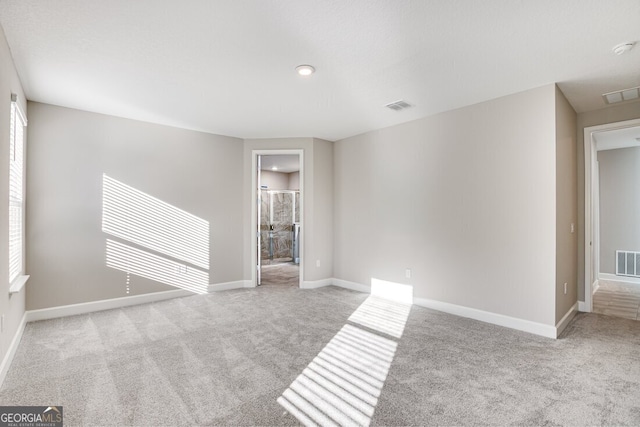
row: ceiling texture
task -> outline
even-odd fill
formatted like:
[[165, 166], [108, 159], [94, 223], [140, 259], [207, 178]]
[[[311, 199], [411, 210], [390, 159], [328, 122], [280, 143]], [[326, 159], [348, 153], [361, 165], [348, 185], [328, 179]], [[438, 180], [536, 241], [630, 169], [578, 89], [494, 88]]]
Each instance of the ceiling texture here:
[[[613, 54], [612, 47], [626, 41], [640, 41], [640, 0], [134, 0], [0, 0], [0, 20], [28, 99], [51, 104], [241, 138], [314, 137], [335, 140], [556, 82], [578, 113], [606, 107], [601, 94], [640, 85], [640, 43], [624, 55]], [[296, 74], [294, 68], [302, 63], [314, 65], [316, 73], [306, 79]], [[413, 107], [402, 111], [389, 110], [385, 105], [403, 99]]]

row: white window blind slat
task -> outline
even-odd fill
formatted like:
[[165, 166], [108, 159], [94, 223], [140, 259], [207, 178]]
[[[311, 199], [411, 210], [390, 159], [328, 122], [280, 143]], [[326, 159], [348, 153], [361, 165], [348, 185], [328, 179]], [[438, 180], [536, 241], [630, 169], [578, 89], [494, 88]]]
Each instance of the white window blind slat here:
[[26, 121], [24, 115], [18, 107], [17, 100], [12, 97], [10, 126], [9, 181], [9, 283], [14, 282], [23, 272], [24, 202], [24, 129], [26, 125]]

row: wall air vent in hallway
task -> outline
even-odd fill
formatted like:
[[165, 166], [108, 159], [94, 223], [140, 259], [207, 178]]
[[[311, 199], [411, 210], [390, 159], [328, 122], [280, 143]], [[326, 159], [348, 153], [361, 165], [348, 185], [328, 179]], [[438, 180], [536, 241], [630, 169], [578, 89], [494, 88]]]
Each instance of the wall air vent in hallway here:
[[616, 253], [616, 275], [623, 276], [640, 277], [640, 252], [626, 251], [619, 251], [619, 249]]
[[386, 107], [395, 111], [400, 111], [411, 107], [413, 106], [403, 100], [399, 100], [385, 105], [385, 107]]

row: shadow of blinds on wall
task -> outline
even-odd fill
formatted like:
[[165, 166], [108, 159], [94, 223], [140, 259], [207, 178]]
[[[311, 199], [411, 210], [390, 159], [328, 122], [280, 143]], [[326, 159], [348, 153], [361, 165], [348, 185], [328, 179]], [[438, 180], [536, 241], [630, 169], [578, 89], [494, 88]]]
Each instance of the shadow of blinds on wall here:
[[124, 242], [111, 239], [106, 240], [106, 266], [197, 293], [206, 293], [208, 289], [209, 273], [209, 225], [207, 221], [103, 174], [103, 204], [102, 231]]

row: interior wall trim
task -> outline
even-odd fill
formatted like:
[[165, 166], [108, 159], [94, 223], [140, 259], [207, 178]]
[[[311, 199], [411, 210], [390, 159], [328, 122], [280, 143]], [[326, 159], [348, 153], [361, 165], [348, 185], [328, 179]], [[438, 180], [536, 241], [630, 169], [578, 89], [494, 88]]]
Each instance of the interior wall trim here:
[[239, 280], [237, 281], [227, 282], [215, 284], [209, 284], [208, 288], [208, 292], [215, 292], [219, 291], [235, 289], [247, 287], [251, 287], [251, 280]]
[[123, 297], [89, 302], [34, 310], [25, 311], [26, 322], [51, 319], [106, 310], [141, 304], [187, 296], [194, 295], [192, 292], [180, 289]]
[[567, 326], [575, 316], [577, 314], [579, 306], [579, 302], [576, 302], [556, 325], [556, 338], [561, 335]]
[[[34, 321], [51, 319], [106, 310], [193, 295], [193, 293], [185, 290], [172, 290], [166, 291], [63, 306], [26, 311], [13, 338], [6, 354], [0, 365], [0, 388], [8, 371], [25, 329], [26, 323]], [[573, 318], [583, 302], [576, 302], [559, 323], [553, 326], [471, 308], [429, 299], [413, 297], [413, 304], [455, 315], [527, 332], [554, 339], [563, 331]], [[351, 290], [367, 293], [371, 292], [371, 286], [339, 279], [330, 278], [314, 281], [304, 281], [302, 289], [312, 289], [332, 285]], [[253, 287], [252, 280], [240, 280], [236, 281], [209, 285], [209, 291], [216, 291], [249, 287]]]
[[2, 387], [6, 376], [16, 353], [24, 331], [27, 321], [27, 311], [23, 315], [17, 330], [11, 342], [3, 360], [0, 365], [0, 387]]
[[586, 127], [583, 132], [584, 158], [584, 192], [585, 196], [584, 203], [584, 211], [585, 221], [583, 253], [584, 259], [584, 278], [585, 300], [583, 305], [584, 311], [591, 312], [593, 308], [593, 298], [589, 291], [589, 286], [593, 292], [593, 283], [598, 281], [599, 273], [599, 211], [597, 207], [599, 201], [598, 196], [599, 180], [597, 162], [597, 152], [596, 141], [593, 135], [599, 132], [635, 127], [640, 125], [640, 118]]
[[303, 281], [300, 287], [302, 289], [314, 289], [318, 288], [332, 285], [334, 279], [330, 278], [326, 279], [324, 279], [313, 281]]
[[299, 223], [302, 230], [299, 236], [299, 255], [300, 259], [299, 268], [299, 287], [302, 288], [304, 283], [306, 258], [305, 257], [306, 236], [305, 199], [307, 197], [305, 183], [305, 149], [301, 148], [287, 149], [264, 149], [251, 149], [251, 210], [250, 227], [248, 235], [251, 236], [249, 244], [250, 251], [251, 287], [257, 286], [258, 282], [257, 268], [258, 262], [257, 239], [254, 237], [258, 227], [258, 221], [257, 217], [258, 209], [257, 199], [258, 201], [257, 187], [259, 174], [258, 173], [258, 160], [259, 156], [278, 155], [299, 155], [299, 186], [300, 202], [299, 213], [300, 211]]
[[334, 278], [332, 280], [332, 284], [339, 287], [356, 291], [367, 293], [371, 293], [371, 285], [365, 285], [358, 283]]
[[492, 324], [518, 330], [553, 339], [557, 338], [558, 332], [555, 326], [540, 323], [486, 311], [429, 299], [414, 297], [413, 302], [417, 305], [435, 310]]
[[[429, 299], [413, 297], [413, 304], [427, 308], [496, 325], [522, 331], [549, 338], [556, 339], [560, 333], [558, 327], [499, 314], [462, 306]], [[366, 285], [334, 278], [331, 284], [348, 289], [367, 293], [371, 293], [371, 287]], [[577, 302], [571, 310], [577, 309]], [[572, 317], [565, 320], [568, 324]], [[561, 325], [563, 329], [566, 325]], [[568, 317], [569, 313], [563, 319]]]
[[[194, 295], [193, 293], [185, 290], [178, 289], [172, 290], [110, 299], [35, 310], [29, 310], [24, 313], [18, 328], [0, 365], [0, 387], [1, 387], [12, 362], [21, 340], [27, 323], [35, 321], [51, 319], [106, 310], [136, 305]], [[210, 291], [216, 291], [226, 289], [231, 289], [248, 287], [252, 287], [251, 280], [241, 280], [239, 281], [209, 285]]]
[[600, 280], [620, 282], [632, 284], [636, 284], [640, 285], [640, 278], [634, 277], [623, 276], [619, 276], [614, 274], [606, 273], [599, 273], [598, 278]]

